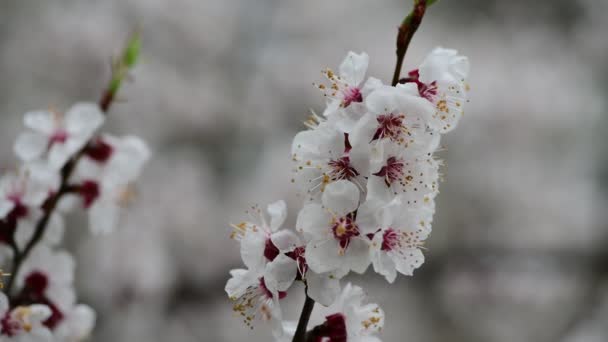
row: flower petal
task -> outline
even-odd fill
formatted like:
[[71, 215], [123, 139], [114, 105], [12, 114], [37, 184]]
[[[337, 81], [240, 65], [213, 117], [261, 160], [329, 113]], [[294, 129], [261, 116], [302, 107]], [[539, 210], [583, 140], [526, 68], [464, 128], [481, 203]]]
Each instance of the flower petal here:
[[332, 238], [321, 241], [315, 241], [311, 242], [307, 245], [305, 255], [308, 266], [316, 273], [324, 273], [336, 270], [340, 267], [341, 263], [340, 247], [337, 240]]
[[25, 113], [23, 120], [25, 126], [37, 132], [47, 136], [51, 135], [55, 129], [55, 123], [54, 114], [48, 111], [34, 111]]
[[267, 211], [270, 216], [270, 227], [272, 231], [276, 231], [284, 222], [287, 216], [287, 209], [285, 201], [280, 200], [275, 202], [268, 205]]
[[296, 230], [297, 230], [305, 234], [305, 237], [312, 239], [322, 239], [327, 237], [330, 233], [330, 226], [331, 216], [327, 211], [323, 209], [321, 205], [316, 203], [305, 205], [298, 215], [296, 223]]
[[325, 207], [332, 211], [332, 214], [341, 217], [356, 210], [358, 206], [360, 192], [356, 185], [349, 181], [345, 180], [338, 180], [328, 185], [325, 190], [322, 197], [322, 202]]
[[340, 282], [338, 278], [329, 273], [318, 274], [310, 271], [306, 275], [306, 281], [308, 288], [307, 294], [317, 302], [325, 306], [332, 305], [340, 293]]
[[47, 149], [49, 142], [47, 138], [43, 135], [37, 133], [31, 132], [24, 132], [18, 136], [13, 147], [14, 153], [22, 160], [28, 162], [36, 159], [41, 157]]
[[295, 280], [297, 273], [297, 262], [283, 254], [278, 256], [271, 262], [267, 264], [264, 277], [267, 286], [272, 289], [278, 291], [284, 291], [288, 290]]
[[282, 252], [286, 252], [291, 251], [295, 248], [301, 246], [301, 241], [299, 236], [294, 232], [290, 230], [284, 229], [276, 232], [271, 235], [271, 240], [274, 245]]
[[71, 107], [65, 115], [65, 123], [67, 131], [72, 134], [82, 134], [86, 140], [104, 123], [105, 119], [104, 115], [96, 104], [88, 103], [77, 103]]
[[347, 55], [341, 64], [339, 68], [340, 77], [351, 86], [357, 86], [361, 84], [365, 78], [365, 74], [367, 70], [369, 62], [369, 56], [364, 52], [359, 54], [349, 51]]
[[351, 270], [357, 273], [362, 274], [365, 272], [371, 262], [370, 257], [370, 247], [366, 237], [364, 238], [351, 239], [348, 248], [347, 248], [343, 257], [343, 267]]

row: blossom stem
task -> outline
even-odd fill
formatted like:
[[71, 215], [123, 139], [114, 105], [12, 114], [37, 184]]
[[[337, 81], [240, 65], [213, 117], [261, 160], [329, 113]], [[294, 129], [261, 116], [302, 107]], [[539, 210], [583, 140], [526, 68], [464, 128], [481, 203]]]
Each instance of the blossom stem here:
[[[50, 196], [45, 202], [42, 207], [43, 211], [43, 215], [36, 225], [33, 235], [21, 252], [14, 242], [10, 245], [13, 251], [13, 260], [11, 274], [4, 291], [10, 299], [13, 287], [24, 260], [26, 260], [32, 250], [43, 237], [51, 217], [62, 197], [74, 191], [74, 186], [69, 184], [69, 180], [76, 168], [79, 161], [85, 154], [91, 142], [92, 141], [88, 141], [63, 167], [60, 171], [60, 175], [61, 179], [58, 191]], [[126, 71], [134, 65], [136, 56], [130, 55], [123, 53], [123, 60], [118, 65], [113, 68], [113, 73], [112, 78], [109, 84], [106, 88], [98, 104], [102, 112], [106, 114], [110, 107], [120, 86], [120, 82], [116, 82], [118, 72], [121, 80], [125, 77]], [[129, 40], [126, 50], [130, 49], [136, 39], [139, 48], [139, 35], [134, 35]]]
[[397, 40], [396, 42], [397, 50], [396, 48], [397, 60], [391, 85], [395, 87], [399, 81], [402, 66], [406, 52], [413, 36], [417, 30], [421, 23], [427, 8], [427, 0], [416, 0], [413, 9], [407, 17], [403, 21], [398, 30]]
[[292, 342], [307, 342], [307, 331], [306, 331], [311, 314], [314, 307], [315, 301], [311, 298], [310, 298], [306, 292], [306, 299], [300, 316], [295, 334]]

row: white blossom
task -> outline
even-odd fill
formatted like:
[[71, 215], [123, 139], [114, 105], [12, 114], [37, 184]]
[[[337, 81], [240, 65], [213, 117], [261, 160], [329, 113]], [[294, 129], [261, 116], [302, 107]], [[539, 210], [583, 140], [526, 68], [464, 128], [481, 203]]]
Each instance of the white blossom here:
[[329, 82], [329, 85], [323, 84], [317, 85], [327, 98], [327, 106], [323, 113], [328, 119], [336, 124], [337, 128], [344, 132], [349, 132], [352, 128], [353, 124], [365, 113], [366, 108], [363, 102], [368, 94], [374, 89], [381, 85], [381, 81], [374, 78], [370, 78], [365, 82], [365, 76], [369, 62], [369, 56], [365, 53], [358, 54], [350, 51], [339, 66], [338, 74], [334, 73], [331, 69], [327, 69], [322, 72]]
[[37, 111], [25, 113], [24, 124], [30, 130], [19, 135], [14, 146], [14, 150], [18, 157], [27, 162], [39, 159], [45, 156], [48, 163], [52, 168], [58, 170], [78, 151], [84, 146], [94, 133], [103, 123], [105, 118], [99, 107], [95, 104], [89, 103], [76, 103], [64, 114], [52, 111]]
[[456, 50], [437, 47], [426, 57], [418, 69], [414, 70], [409, 73], [409, 81], [413, 82], [417, 85], [420, 96], [430, 101], [435, 107], [434, 112], [428, 123], [432, 129], [445, 133], [454, 129], [457, 125], [464, 112], [464, 105], [467, 101], [468, 86], [466, 82], [469, 72], [469, 62], [467, 57], [459, 55]]
[[369, 170], [369, 158], [367, 151], [351, 144], [349, 140], [349, 134], [338, 131], [333, 125], [323, 122], [315, 128], [298, 133], [295, 137], [292, 146], [292, 159], [295, 163], [293, 181], [307, 196], [311, 200], [318, 200], [328, 185], [337, 180], [347, 180], [356, 184], [360, 190], [365, 191], [366, 181], [364, 177]]
[[302, 232], [309, 241], [306, 247], [306, 259], [309, 266], [316, 273], [336, 272], [339, 278], [352, 270], [358, 273], [364, 273], [370, 263], [369, 256], [369, 240], [365, 234], [369, 233], [357, 224], [357, 216], [355, 212], [359, 206], [359, 189], [352, 183], [345, 180], [339, 180], [328, 185], [322, 197], [322, 204], [314, 203], [305, 205], [298, 215], [296, 229]]

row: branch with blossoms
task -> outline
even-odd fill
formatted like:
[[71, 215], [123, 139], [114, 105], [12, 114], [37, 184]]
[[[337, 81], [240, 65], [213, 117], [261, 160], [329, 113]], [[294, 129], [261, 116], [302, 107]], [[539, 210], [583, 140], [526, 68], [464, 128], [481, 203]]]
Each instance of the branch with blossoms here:
[[[365, 76], [369, 62], [368, 54], [349, 52], [336, 73], [328, 68], [322, 72], [330, 84], [316, 84], [328, 101], [322, 115], [313, 114], [305, 123], [308, 129], [298, 133], [292, 143], [293, 182], [306, 199], [304, 205], [298, 214], [295, 229], [281, 229], [287, 215], [284, 201], [273, 202], [264, 210], [255, 206], [249, 211], [250, 219], [234, 225], [231, 237], [239, 241], [242, 260], [247, 268], [231, 270], [225, 290], [234, 303], [233, 310], [250, 328], [258, 321], [270, 321], [275, 341], [350, 342], [380, 341], [378, 335], [384, 325], [384, 313], [378, 305], [366, 303], [366, 294], [362, 288], [349, 283], [342, 287], [339, 280], [352, 272], [363, 274], [370, 267], [392, 284], [399, 273], [410, 277], [424, 262], [423, 245], [430, 233], [439, 186], [441, 162], [434, 154], [440, 145], [441, 135], [455, 129], [462, 115], [468, 89], [466, 82], [469, 70], [469, 60], [452, 49], [436, 48], [430, 52], [417, 69], [411, 70], [406, 78], [401, 79], [401, 69], [408, 47], [428, 8], [435, 1], [415, 0], [413, 9], [399, 27], [397, 39], [397, 61], [391, 85], [386, 85], [379, 79]], [[305, 302], [298, 323], [284, 319], [280, 303], [297, 280], [305, 284]], [[309, 327], [315, 303], [321, 304], [324, 319]]]
[[71, 342], [85, 340], [90, 334], [95, 324], [95, 313], [88, 305], [77, 304], [74, 283], [75, 260], [68, 252], [59, 248], [65, 228], [64, 216], [80, 206], [88, 212], [90, 229], [94, 233], [110, 233], [116, 226], [124, 207], [133, 195], [133, 185], [151, 154], [145, 142], [136, 136], [119, 137], [98, 133], [121, 86], [138, 59], [141, 42], [138, 34], [134, 34], [128, 41], [121, 54], [112, 64], [112, 77], [98, 104], [79, 102], [63, 113], [52, 110], [27, 112], [23, 121], [27, 130], [19, 135], [14, 145], [14, 152], [22, 162], [15, 172], [5, 172], [0, 178], [0, 245], [4, 252], [0, 258], [3, 264], [10, 263], [9, 278], [0, 296], [0, 341]]

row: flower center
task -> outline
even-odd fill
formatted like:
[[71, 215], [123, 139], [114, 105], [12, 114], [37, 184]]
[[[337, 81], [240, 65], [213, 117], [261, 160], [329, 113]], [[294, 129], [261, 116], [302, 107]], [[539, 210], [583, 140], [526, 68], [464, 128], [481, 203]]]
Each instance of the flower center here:
[[405, 79], [405, 82], [413, 82], [417, 85], [420, 96], [428, 100], [433, 103], [435, 102], [435, 99], [438, 93], [437, 81], [434, 81], [429, 84], [422, 83], [419, 79], [419, 70], [415, 69], [408, 73], [409, 77]]
[[[63, 320], [65, 316], [53, 302], [47, 298], [45, 292], [48, 288], [49, 282], [47, 275], [39, 271], [35, 271], [26, 276], [24, 286], [20, 293], [15, 300], [15, 305], [19, 306], [23, 306], [35, 304], [39, 304], [46, 305], [51, 311], [51, 316], [42, 323], [47, 327], [52, 330]], [[15, 323], [14, 321], [11, 325], [10, 319], [5, 317], [2, 322], [2, 332], [10, 336], [11, 330], [14, 335]]]
[[86, 154], [88, 157], [100, 163], [104, 163], [109, 159], [113, 152], [113, 147], [107, 143], [101, 138], [96, 139], [87, 147]]
[[82, 197], [84, 202], [84, 207], [89, 208], [93, 203], [100, 195], [100, 191], [99, 186], [97, 182], [92, 180], [86, 180], [80, 185], [79, 189], [79, 193]]
[[399, 143], [403, 141], [402, 135], [405, 134], [409, 135], [410, 133], [407, 129], [403, 124], [403, 120], [405, 119], [405, 114], [398, 114], [390, 113], [379, 115], [377, 118], [378, 125], [376, 130], [372, 138], [372, 141], [387, 138]]
[[54, 144], [61, 144], [65, 143], [68, 137], [68, 132], [63, 129], [58, 129], [50, 136], [49, 145], [49, 147]]
[[376, 176], [383, 177], [387, 186], [390, 186], [395, 181], [399, 180], [405, 174], [403, 173], [404, 163], [400, 160], [395, 157], [389, 157], [385, 166], [382, 167], [379, 172], [372, 174]]
[[268, 261], [273, 261], [280, 253], [279, 249], [276, 247], [270, 238], [267, 238], [265, 244], [264, 255]]
[[327, 341], [322, 338], [329, 338], [329, 341], [334, 342], [347, 342], [347, 332], [345, 319], [344, 315], [340, 313], [336, 313], [328, 316], [326, 316], [326, 320], [321, 329], [320, 336], [320, 341]]
[[305, 248], [306, 247], [302, 246], [300, 247], [296, 247], [293, 251], [286, 253], [286, 255], [297, 262], [298, 270], [298, 277], [303, 278], [307, 271], [308, 267], [305, 257]]
[[359, 236], [360, 234], [358, 227], [355, 222], [352, 216], [350, 214], [334, 221], [332, 228], [333, 236], [339, 241], [341, 249], [346, 249], [350, 243], [350, 239], [353, 237]]
[[353, 102], [359, 102], [357, 103], [363, 102], [363, 97], [361, 92], [359, 88], [355, 87], [347, 87], [343, 92], [344, 97], [342, 103], [342, 107], [346, 108], [347, 107]]
[[344, 179], [349, 180], [359, 175], [358, 171], [351, 165], [349, 156], [344, 156], [337, 159], [333, 159], [328, 162], [328, 164], [330, 167], [330, 177], [332, 181]]
[[383, 251], [390, 251], [394, 249], [398, 246], [399, 242], [399, 234], [394, 229], [390, 228], [384, 232], [383, 237], [381, 249]]

